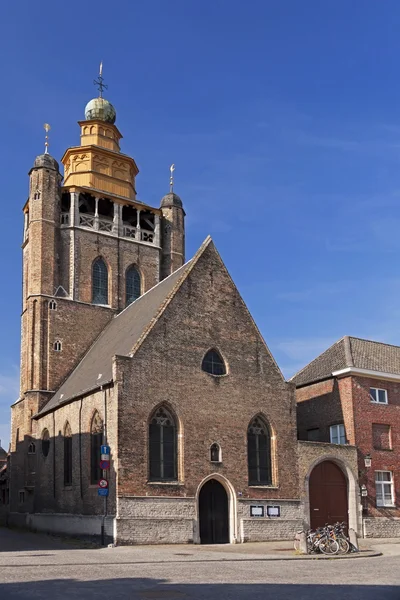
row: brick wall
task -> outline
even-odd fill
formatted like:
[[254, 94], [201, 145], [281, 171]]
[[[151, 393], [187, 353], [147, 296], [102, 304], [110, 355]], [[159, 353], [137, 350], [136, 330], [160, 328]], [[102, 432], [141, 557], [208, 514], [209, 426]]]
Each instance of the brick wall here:
[[[365, 501], [368, 511], [367, 517], [381, 517], [392, 519], [400, 517], [400, 383], [363, 377], [352, 377], [352, 391], [356, 429], [356, 443], [359, 453], [360, 484], [367, 485], [368, 495]], [[393, 472], [395, 491], [395, 508], [376, 507], [375, 472], [380, 470]], [[391, 433], [391, 449], [379, 449], [374, 447], [373, 430], [373, 425], [390, 425]], [[370, 387], [386, 389], [388, 396], [388, 404], [376, 404], [370, 401]], [[371, 467], [366, 469], [364, 461], [365, 454], [371, 454]], [[379, 523], [376, 527], [380, 527]]]

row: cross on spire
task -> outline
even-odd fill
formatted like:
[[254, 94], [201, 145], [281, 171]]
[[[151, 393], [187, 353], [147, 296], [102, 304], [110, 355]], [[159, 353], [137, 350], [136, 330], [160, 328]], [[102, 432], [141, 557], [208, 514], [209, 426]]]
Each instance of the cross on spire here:
[[93, 84], [98, 87], [99, 91], [99, 97], [102, 98], [103, 96], [103, 89], [108, 89], [108, 85], [104, 84], [104, 79], [102, 75], [103, 68], [103, 64], [101, 60], [99, 71], [99, 75], [97, 80], [93, 80]]

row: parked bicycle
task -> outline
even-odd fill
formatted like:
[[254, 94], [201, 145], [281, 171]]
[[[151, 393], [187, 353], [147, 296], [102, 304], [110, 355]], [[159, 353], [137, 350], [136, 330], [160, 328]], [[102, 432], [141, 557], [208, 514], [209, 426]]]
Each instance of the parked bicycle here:
[[295, 538], [294, 543], [294, 547], [296, 551], [300, 551], [300, 534], [304, 533], [306, 538], [307, 548], [307, 553], [310, 554], [320, 552], [327, 555], [345, 554], [354, 549], [346, 533], [346, 523], [340, 523], [338, 522], [333, 525], [327, 524], [323, 527], [318, 528], [314, 530], [309, 529], [298, 533]]

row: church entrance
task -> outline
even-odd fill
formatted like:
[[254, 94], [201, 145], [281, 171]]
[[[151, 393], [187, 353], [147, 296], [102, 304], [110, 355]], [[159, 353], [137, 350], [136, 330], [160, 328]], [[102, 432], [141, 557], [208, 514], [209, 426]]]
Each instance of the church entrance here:
[[310, 521], [310, 527], [313, 529], [324, 526], [327, 523], [331, 524], [344, 521], [348, 527], [348, 498], [347, 481], [341, 469], [334, 463], [330, 461], [322, 461], [312, 470], [309, 481]]
[[200, 540], [202, 544], [220, 544], [229, 542], [229, 530], [228, 499], [227, 492], [221, 483], [214, 479], [211, 479], [204, 484], [200, 491], [199, 498]]

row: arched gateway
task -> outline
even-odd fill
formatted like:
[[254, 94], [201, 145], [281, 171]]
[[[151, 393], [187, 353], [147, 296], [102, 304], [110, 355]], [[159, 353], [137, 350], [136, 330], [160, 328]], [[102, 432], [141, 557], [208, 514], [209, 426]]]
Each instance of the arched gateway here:
[[347, 481], [341, 469], [334, 462], [328, 461], [323, 461], [315, 466], [310, 475], [309, 484], [310, 518], [310, 525], [313, 529], [323, 526], [327, 523], [331, 524], [338, 521], [344, 521], [348, 526], [348, 494]]
[[229, 543], [229, 524], [228, 495], [223, 485], [215, 479], [209, 479], [202, 487], [199, 494], [199, 509], [200, 531], [200, 542], [203, 544], [210, 544]]

